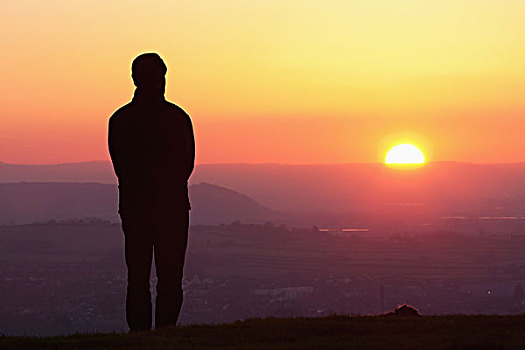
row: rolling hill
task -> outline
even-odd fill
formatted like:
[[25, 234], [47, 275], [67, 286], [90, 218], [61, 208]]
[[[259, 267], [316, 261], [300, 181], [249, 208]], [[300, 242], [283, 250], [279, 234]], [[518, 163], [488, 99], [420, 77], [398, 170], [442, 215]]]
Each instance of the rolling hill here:
[[[65, 220], [75, 218], [97, 218], [114, 222], [118, 221], [117, 207], [118, 203], [117, 185], [94, 183], [49, 182], [21, 182], [19, 183], [0, 183], [0, 223], [6, 224], [13, 223], [26, 223], [53, 220]], [[261, 223], [271, 220], [276, 214], [271, 210], [259, 204], [248, 196], [226, 188], [206, 183], [190, 185], [190, 199], [192, 203], [191, 219], [193, 224], [217, 224], [238, 221], [253, 223]]]

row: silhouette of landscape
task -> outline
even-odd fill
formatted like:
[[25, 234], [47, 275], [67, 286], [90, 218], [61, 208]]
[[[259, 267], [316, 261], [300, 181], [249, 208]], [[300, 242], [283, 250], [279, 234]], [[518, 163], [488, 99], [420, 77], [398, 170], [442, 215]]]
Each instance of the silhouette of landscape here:
[[[461, 314], [511, 315], [525, 313], [525, 272], [524, 197], [519, 184], [525, 169], [521, 164], [495, 165], [446, 163], [433, 165], [421, 172], [394, 174], [373, 164], [296, 166], [288, 165], [208, 165], [197, 167], [194, 184], [190, 186], [192, 214], [184, 282], [185, 300], [180, 318], [181, 324], [222, 323], [261, 317], [325, 317], [333, 314], [356, 315], [376, 315], [387, 312], [402, 304], [414, 305], [423, 316]], [[105, 162], [88, 169], [94, 163], [51, 166], [14, 166], [2, 164], [11, 171], [0, 171], [0, 215], [1, 267], [0, 330], [7, 335], [56, 335], [80, 332], [126, 331], [124, 316], [125, 270], [123, 258], [123, 236], [116, 214], [117, 191]], [[469, 178], [469, 184], [460, 188], [454, 178]], [[96, 178], [107, 179], [106, 183], [91, 182]], [[346, 187], [346, 181], [351, 181], [355, 187]], [[285, 196], [289, 201], [277, 206]], [[367, 185], [365, 178], [376, 179]], [[453, 174], [441, 181], [443, 174]], [[320, 176], [329, 180], [319, 183]]]

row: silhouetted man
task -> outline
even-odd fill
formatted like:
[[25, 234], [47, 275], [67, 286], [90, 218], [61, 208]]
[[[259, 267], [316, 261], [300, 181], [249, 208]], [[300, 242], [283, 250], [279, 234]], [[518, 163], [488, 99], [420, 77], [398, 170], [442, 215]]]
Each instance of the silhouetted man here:
[[128, 271], [126, 318], [131, 331], [150, 330], [152, 321], [150, 286], [150, 275], [153, 252], [158, 280], [157, 285], [155, 328], [176, 324], [181, 309], [183, 296], [182, 287], [183, 268], [188, 234], [189, 203], [187, 183], [194, 167], [195, 146], [191, 119], [181, 108], [165, 100], [165, 76], [167, 68], [160, 56], [155, 53], [145, 53], [137, 57], [132, 64], [132, 76], [136, 89], [132, 101], [119, 109], [111, 116], [109, 123], [109, 150], [119, 185], [119, 211], [125, 238], [125, 259]]

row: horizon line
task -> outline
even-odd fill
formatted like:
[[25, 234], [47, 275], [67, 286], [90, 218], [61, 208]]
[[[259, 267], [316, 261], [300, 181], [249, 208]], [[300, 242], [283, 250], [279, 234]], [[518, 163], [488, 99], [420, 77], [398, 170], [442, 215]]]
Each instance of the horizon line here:
[[[232, 166], [233, 165], [237, 166], [242, 165], [268, 165], [291, 166], [325, 166], [348, 165], [385, 165], [385, 163], [380, 161], [373, 162], [351, 162], [329, 163], [316, 163], [292, 162], [288, 163], [280, 162], [230, 162], [208, 163], [199, 163], [195, 164], [195, 167], [200, 166], [213, 166], [222, 165], [220, 166], [228, 165]], [[12, 163], [0, 161], [0, 165], [27, 166], [58, 166], [93, 163], [111, 163], [111, 160], [90, 160], [88, 161], [78, 161], [54, 163], [39, 164], [37, 163]], [[458, 161], [438, 160], [436, 161], [431, 161], [425, 162], [425, 166], [431, 164], [459, 164], [482, 165], [516, 165], [525, 164], [525, 161], [507, 162], [478, 162]]]

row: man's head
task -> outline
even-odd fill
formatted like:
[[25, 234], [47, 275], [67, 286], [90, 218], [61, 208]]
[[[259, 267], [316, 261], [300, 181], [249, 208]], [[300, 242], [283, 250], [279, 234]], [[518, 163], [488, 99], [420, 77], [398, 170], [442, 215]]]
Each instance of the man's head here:
[[131, 67], [133, 80], [136, 87], [141, 89], [160, 92], [164, 93], [165, 83], [165, 75], [167, 71], [167, 68], [164, 62], [158, 54], [154, 53], [145, 53], [136, 57], [133, 62]]

